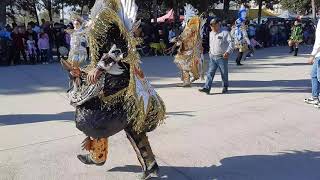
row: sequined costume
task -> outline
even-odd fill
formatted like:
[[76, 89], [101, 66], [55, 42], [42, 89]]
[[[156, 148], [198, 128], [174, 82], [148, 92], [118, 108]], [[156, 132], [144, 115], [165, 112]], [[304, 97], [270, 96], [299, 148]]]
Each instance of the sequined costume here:
[[[148, 140], [146, 133], [154, 130], [165, 119], [165, 107], [162, 100], [151, 86], [145, 77], [139, 65], [140, 58], [135, 48], [138, 43], [132, 33], [135, 29], [135, 19], [137, 8], [133, 0], [97, 0], [92, 10], [91, 20], [87, 25], [86, 31], [89, 43], [91, 63], [87, 66], [80, 68], [81, 74], [80, 78], [72, 78], [73, 88], [68, 92], [71, 103], [76, 107], [76, 127], [88, 136], [83, 143], [83, 148], [89, 151], [90, 155], [79, 155], [78, 157], [83, 163], [88, 164], [102, 165], [106, 162], [108, 149], [108, 137], [112, 136], [120, 131], [125, 130], [128, 138], [137, 154], [138, 159], [144, 172], [143, 178], [148, 179], [152, 174], [156, 174], [158, 170], [158, 166]], [[96, 84], [89, 84], [86, 80], [86, 74], [93, 70], [98, 70], [104, 72]], [[63, 66], [70, 66], [73, 61], [69, 59], [69, 62], [64, 62]], [[66, 69], [74, 69], [74, 67], [70, 67]]]
[[245, 6], [243, 5], [242, 5], [239, 11], [238, 15], [238, 19], [236, 20], [234, 25], [231, 31], [231, 34], [234, 40], [235, 48], [236, 50], [237, 48], [238, 54], [236, 60], [237, 65], [242, 65], [241, 62], [243, 56], [246, 51], [248, 50], [251, 43], [249, 39], [247, 31], [248, 27], [245, 24], [247, 14], [247, 10]]
[[288, 41], [288, 44], [290, 49], [290, 53], [294, 52], [294, 56], [298, 56], [299, 44], [303, 42], [303, 31], [301, 23], [299, 21], [295, 21], [295, 23], [293, 27], [292, 28], [291, 35]]
[[84, 63], [88, 61], [87, 56], [88, 58], [87, 45], [87, 39], [85, 33], [85, 32], [82, 27], [81, 28], [72, 32], [71, 35], [70, 47], [69, 58], [72, 62], [82, 62]]
[[190, 87], [191, 83], [201, 78], [203, 79], [203, 72], [202, 68], [203, 56], [202, 37], [203, 33], [203, 28], [206, 20], [199, 16], [197, 10], [188, 3], [185, 7], [185, 18], [183, 24], [184, 29], [182, 33], [179, 37], [177, 41], [177, 45], [180, 46], [177, 54], [174, 61], [178, 67], [181, 73], [181, 79], [183, 82], [182, 87]]

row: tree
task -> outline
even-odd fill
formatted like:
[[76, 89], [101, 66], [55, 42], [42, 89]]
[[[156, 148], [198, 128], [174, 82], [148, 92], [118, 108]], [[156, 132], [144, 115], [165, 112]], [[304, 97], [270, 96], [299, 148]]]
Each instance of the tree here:
[[36, 20], [39, 24], [39, 19], [37, 11], [37, 4], [38, 4], [37, 0], [16, 0], [15, 5], [14, 3], [16, 9], [20, 11], [22, 10], [27, 12], [31, 15], [35, 17]]
[[[280, 2], [284, 9], [287, 9], [296, 13], [306, 14], [310, 13], [312, 8], [311, 1], [312, 0], [281, 0]], [[320, 3], [320, 0], [314, 0], [315, 2], [315, 6], [318, 7], [319, 7]]]
[[8, 4], [9, 6], [10, 1], [8, 0], [1, 0], [0, 3], [0, 26], [6, 25], [6, 17], [7, 15], [6, 10]]
[[316, 9], [315, 0], [312, 0], [312, 16], [315, 21], [316, 19]]
[[258, 18], [258, 22], [260, 25], [261, 21], [262, 11], [263, 0], [259, 0], [258, 4], [259, 4]]

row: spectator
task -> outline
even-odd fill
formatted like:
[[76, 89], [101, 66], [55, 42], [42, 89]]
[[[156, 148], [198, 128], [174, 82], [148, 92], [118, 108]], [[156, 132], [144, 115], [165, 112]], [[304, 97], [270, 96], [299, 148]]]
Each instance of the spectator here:
[[14, 64], [16, 65], [21, 64], [21, 53], [22, 55], [25, 63], [26, 61], [27, 63], [27, 59], [25, 49], [25, 36], [21, 27], [15, 27], [13, 31], [12, 36], [14, 52]]
[[38, 34], [40, 33], [41, 29], [39, 25], [33, 22], [32, 25], [32, 30]]
[[38, 38], [38, 35], [39, 33], [35, 32], [37, 31], [34, 31], [32, 27], [33, 23], [32, 22], [27, 26], [27, 30], [25, 36], [26, 37], [32, 36], [32, 38], [35, 42], [36, 51], [35, 56], [36, 54], [35, 58], [37, 58], [33, 61], [36, 61], [34, 62], [39, 61], [40, 55], [39, 57], [40, 53], [37, 43], [38, 41], [39, 36]]
[[286, 45], [288, 37], [287, 35], [287, 31], [285, 26], [284, 24], [280, 24], [279, 27], [279, 41], [280, 45]]
[[31, 34], [28, 37], [27, 45], [28, 49], [28, 54], [31, 64], [35, 64], [36, 63], [37, 53], [36, 42]]
[[169, 26], [169, 21], [166, 19], [164, 23], [162, 28], [163, 36], [163, 40], [167, 47], [171, 46], [170, 45], [169, 42], [170, 44], [169, 39], [169, 28], [170, 24]]
[[60, 47], [64, 47], [66, 43], [65, 42], [65, 33], [62, 25], [58, 24], [58, 26], [56, 23], [55, 28], [55, 46], [57, 50], [58, 61], [59, 59], [60, 61], [60, 54], [58, 50]]
[[148, 45], [152, 42], [153, 42], [153, 27], [151, 23], [151, 19], [146, 23], [144, 23], [143, 30], [144, 36], [145, 34], [144, 41], [147, 46]]
[[223, 22], [222, 20], [221, 27], [221, 31], [230, 31], [229, 26], [228, 28], [228, 24], [226, 20], [224, 20]]
[[271, 25], [270, 29], [271, 41], [271, 46], [278, 46], [279, 44], [279, 39], [278, 35], [279, 33], [279, 29], [278, 25], [274, 24], [276, 25]]
[[254, 24], [253, 23], [249, 23], [251, 24], [248, 26], [248, 35], [249, 39], [255, 38], [256, 34], [256, 28]]
[[172, 26], [171, 27], [170, 25], [169, 30], [168, 38], [170, 42], [173, 42], [174, 38], [176, 38], [176, 34]]
[[0, 34], [0, 65], [10, 65], [10, 60], [11, 60], [9, 51], [12, 51], [12, 47], [11, 38], [10, 26], [8, 27], [1, 29]]
[[160, 37], [159, 28], [157, 24], [158, 23], [153, 23], [153, 36], [152, 34], [153, 39], [152, 37], [154, 43], [160, 43]]
[[262, 44], [264, 47], [268, 47], [270, 44], [269, 42], [271, 38], [270, 37], [270, 33], [268, 28], [267, 27], [266, 23], [263, 20], [262, 23], [260, 27], [259, 36], [258, 41], [262, 42]]
[[43, 32], [43, 33], [40, 34], [40, 37], [38, 41], [38, 46], [40, 50], [41, 63], [42, 62], [44, 64], [48, 64], [48, 52], [50, 47], [49, 43], [49, 39], [47, 34]]

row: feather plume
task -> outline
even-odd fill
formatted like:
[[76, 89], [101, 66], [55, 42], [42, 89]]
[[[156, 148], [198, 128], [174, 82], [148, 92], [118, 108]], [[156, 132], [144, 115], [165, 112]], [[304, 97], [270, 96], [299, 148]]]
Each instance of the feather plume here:
[[122, 7], [119, 13], [119, 14], [125, 25], [128, 31], [131, 31], [134, 24], [135, 23], [138, 9], [138, 7], [135, 2], [135, 0], [121, 0], [121, 3]]
[[95, 4], [94, 5], [91, 10], [91, 14], [90, 15], [91, 19], [95, 19], [107, 6], [107, 4], [105, 0], [96, 0]]
[[197, 16], [198, 14], [198, 10], [194, 8], [191, 4], [186, 4], [184, 8], [185, 12], [184, 13], [184, 22], [183, 20], [182, 26], [185, 27], [190, 19], [194, 16]]

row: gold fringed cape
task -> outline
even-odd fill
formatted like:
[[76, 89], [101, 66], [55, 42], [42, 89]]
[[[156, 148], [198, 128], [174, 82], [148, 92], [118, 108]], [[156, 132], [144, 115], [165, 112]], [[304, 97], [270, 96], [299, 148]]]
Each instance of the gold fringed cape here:
[[[90, 50], [91, 64], [87, 67], [85, 71], [89, 71], [90, 69], [95, 68], [99, 60], [99, 50], [104, 45], [100, 43], [104, 36], [108, 31], [112, 24], [118, 26], [121, 34], [128, 43], [128, 55], [121, 61], [130, 65], [130, 79], [129, 86], [113, 95], [101, 95], [100, 98], [104, 103], [109, 105], [120, 101], [124, 96], [125, 102], [124, 106], [128, 114], [128, 123], [132, 123], [134, 130], [138, 133], [151, 131], [164, 121], [166, 111], [164, 103], [158, 94], [153, 89], [145, 78], [140, 66], [140, 57], [136, 50], [136, 47], [139, 43], [127, 29], [117, 13], [117, 6], [115, 3], [113, 8], [105, 8], [93, 21], [92, 26], [88, 34]], [[142, 86], [137, 87], [140, 83]], [[141, 96], [142, 93], [146, 96]], [[108, 87], [108, 84], [104, 85]]]

